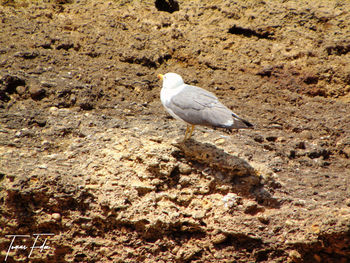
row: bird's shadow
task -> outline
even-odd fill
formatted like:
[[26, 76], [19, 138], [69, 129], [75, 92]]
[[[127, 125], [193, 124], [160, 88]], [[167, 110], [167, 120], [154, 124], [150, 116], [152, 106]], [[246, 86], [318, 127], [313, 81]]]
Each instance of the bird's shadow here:
[[[274, 188], [280, 187], [279, 183], [272, 178], [267, 181], [261, 173], [255, 169], [245, 160], [230, 154], [210, 143], [202, 143], [192, 139], [187, 139], [189, 140], [173, 143], [174, 146], [180, 149], [182, 154], [177, 157], [180, 158], [184, 158], [192, 162], [196, 169], [200, 171], [203, 174], [215, 178], [210, 188], [212, 193], [219, 192], [226, 194], [232, 192], [244, 197], [256, 200], [260, 205], [273, 208], [277, 208], [280, 207], [280, 201], [276, 198], [273, 197]], [[219, 187], [224, 185], [228, 187]], [[217, 190], [219, 189], [227, 189], [225, 190]]]

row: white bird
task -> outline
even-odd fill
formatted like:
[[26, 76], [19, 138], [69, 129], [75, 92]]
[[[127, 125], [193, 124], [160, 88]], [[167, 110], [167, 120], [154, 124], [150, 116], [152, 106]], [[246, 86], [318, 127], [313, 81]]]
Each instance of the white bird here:
[[163, 75], [159, 73], [158, 78], [164, 81], [163, 82], [160, 96], [162, 104], [169, 113], [176, 119], [183, 121], [187, 124], [187, 127], [184, 140], [189, 139], [193, 132], [195, 125], [224, 128], [229, 129], [241, 129], [250, 128], [254, 127], [251, 123], [239, 117], [219, 101], [217, 97], [212, 93], [198, 87], [185, 84], [181, 76], [175, 73], [167, 73]]

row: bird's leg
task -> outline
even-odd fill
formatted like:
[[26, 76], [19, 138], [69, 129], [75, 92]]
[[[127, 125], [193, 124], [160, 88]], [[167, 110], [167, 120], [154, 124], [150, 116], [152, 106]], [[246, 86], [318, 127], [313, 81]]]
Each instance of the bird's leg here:
[[191, 125], [191, 129], [190, 130], [188, 139], [191, 137], [194, 130], [195, 125]]
[[184, 141], [185, 141], [191, 137], [195, 127], [195, 125], [187, 125], [186, 131], [185, 134]]
[[191, 126], [187, 125], [185, 134], [184, 141], [187, 139], [187, 134], [189, 133], [190, 127]]

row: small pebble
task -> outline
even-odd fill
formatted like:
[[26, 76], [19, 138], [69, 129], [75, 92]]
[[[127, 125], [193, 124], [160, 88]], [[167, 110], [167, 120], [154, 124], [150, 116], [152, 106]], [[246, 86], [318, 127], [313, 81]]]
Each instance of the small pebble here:
[[47, 164], [42, 164], [38, 166], [38, 168], [43, 169], [47, 169], [48, 168]]
[[227, 238], [227, 236], [225, 234], [221, 233], [219, 234], [218, 234], [213, 237], [212, 238], [211, 240], [213, 244], [220, 244], [224, 242]]
[[286, 226], [292, 226], [296, 224], [294, 222], [290, 220], [286, 220], [285, 223]]
[[300, 135], [302, 138], [310, 140], [313, 139], [313, 136], [311, 131], [305, 130], [301, 132]]
[[254, 201], [249, 201], [244, 205], [245, 209], [244, 207], [244, 213], [249, 214], [254, 214], [258, 212], [258, 204]]
[[53, 213], [52, 215], [52, 219], [56, 220], [54, 221], [59, 221], [61, 219], [61, 215], [58, 213]]
[[184, 163], [180, 163], [178, 167], [179, 168], [179, 172], [182, 174], [190, 174], [192, 170], [191, 166], [188, 166], [190, 165]]
[[264, 224], [269, 224], [270, 220], [270, 218], [266, 215], [260, 215], [258, 218], [259, 221]]
[[51, 114], [56, 116], [58, 113], [58, 108], [56, 107], [50, 107], [49, 111]]
[[221, 139], [218, 139], [214, 142], [219, 145], [221, 144], [224, 144], [225, 143], [225, 139], [223, 138], [219, 138]]
[[236, 194], [232, 193], [229, 193], [223, 197], [222, 200], [224, 204], [225, 207], [227, 208], [231, 208], [238, 205], [240, 202], [240, 196], [239, 198]]
[[16, 87], [16, 91], [20, 96], [21, 94], [21, 96], [25, 94], [26, 90], [26, 87], [24, 86], [18, 86]]

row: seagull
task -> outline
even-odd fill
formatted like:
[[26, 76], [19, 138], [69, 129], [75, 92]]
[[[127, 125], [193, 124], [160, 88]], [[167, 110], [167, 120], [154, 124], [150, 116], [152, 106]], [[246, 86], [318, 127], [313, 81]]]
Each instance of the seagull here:
[[187, 125], [184, 141], [185, 141], [191, 137], [194, 130], [195, 125], [197, 125], [230, 129], [244, 129], [254, 127], [251, 123], [241, 118], [220, 102], [214, 94], [202, 88], [186, 84], [184, 82], [181, 76], [175, 73], [167, 73], [163, 75], [159, 73], [158, 78], [163, 81], [160, 97], [162, 104], [171, 116], [178, 120], [185, 122]]

